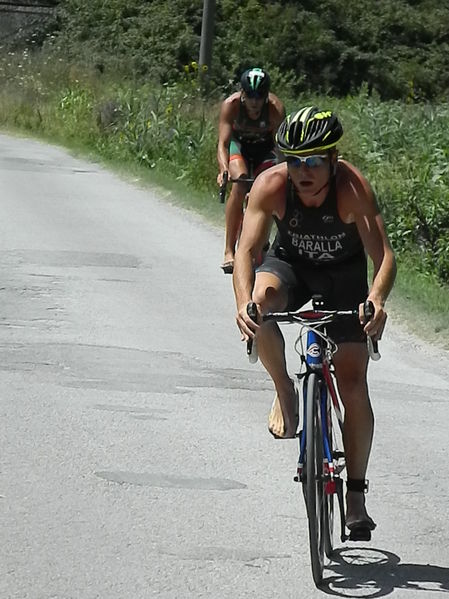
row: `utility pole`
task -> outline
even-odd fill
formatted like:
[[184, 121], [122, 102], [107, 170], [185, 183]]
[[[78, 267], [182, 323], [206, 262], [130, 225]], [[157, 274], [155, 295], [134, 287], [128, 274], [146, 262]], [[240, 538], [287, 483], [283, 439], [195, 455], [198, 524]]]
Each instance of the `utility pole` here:
[[215, 16], [215, 12], [216, 0], [203, 0], [203, 8], [202, 23], [200, 47], [199, 62], [200, 76], [203, 82], [208, 79], [205, 76], [211, 65], [212, 51], [213, 35]]

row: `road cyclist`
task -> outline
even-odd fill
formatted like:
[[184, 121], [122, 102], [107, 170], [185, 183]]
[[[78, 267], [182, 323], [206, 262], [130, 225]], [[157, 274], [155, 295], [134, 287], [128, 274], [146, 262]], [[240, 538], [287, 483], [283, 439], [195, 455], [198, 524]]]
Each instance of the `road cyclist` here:
[[[376, 526], [365, 507], [366, 475], [373, 437], [374, 418], [367, 386], [368, 353], [365, 336], [380, 340], [386, 320], [385, 303], [394, 283], [396, 272], [396, 263], [376, 198], [368, 181], [354, 165], [339, 157], [336, 146], [343, 134], [341, 122], [332, 111], [307, 106], [289, 114], [281, 124], [276, 135], [277, 148], [286, 160], [260, 174], [253, 185], [234, 262], [233, 282], [237, 308], [237, 323], [244, 341], [254, 339], [260, 359], [273, 381], [276, 393], [267, 426], [274, 437], [283, 439], [296, 437], [298, 422], [298, 400], [293, 382], [287, 371], [284, 339], [276, 322], [262, 322], [265, 313], [299, 309], [315, 294], [321, 295], [328, 310], [359, 309], [359, 315], [342, 326], [337, 323], [329, 325], [329, 332], [338, 349], [333, 358], [338, 389], [345, 409], [344, 444], [347, 473], [346, 496], [346, 525], [355, 537], [365, 538]], [[267, 223], [273, 217], [277, 226], [276, 238], [263, 263], [254, 270], [252, 258], [260, 252]], [[375, 312], [369, 322], [364, 321], [363, 307], [366, 301], [370, 301]], [[247, 314], [247, 307], [252, 301], [257, 305], [257, 323]], [[373, 263], [373, 280], [368, 288], [367, 254]]]
[[285, 116], [285, 108], [280, 99], [270, 91], [270, 76], [264, 69], [254, 67], [243, 72], [240, 81], [241, 89], [228, 97], [222, 103], [219, 120], [217, 153], [218, 169], [217, 184], [222, 187], [225, 173], [229, 173], [232, 185], [225, 209], [225, 240], [224, 259], [221, 267], [226, 275], [232, 273], [235, 250], [241, 226], [244, 202], [248, 189], [248, 176], [255, 178], [264, 170], [277, 163], [274, 140], [275, 132]]

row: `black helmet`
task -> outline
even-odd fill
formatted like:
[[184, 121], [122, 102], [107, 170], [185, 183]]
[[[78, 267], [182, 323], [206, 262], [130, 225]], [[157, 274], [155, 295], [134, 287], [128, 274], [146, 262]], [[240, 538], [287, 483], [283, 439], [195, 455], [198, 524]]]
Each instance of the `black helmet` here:
[[242, 74], [240, 82], [243, 91], [250, 97], [264, 97], [268, 96], [270, 85], [270, 79], [267, 72], [260, 68], [253, 68], [247, 70]]
[[305, 107], [298, 111], [289, 114], [279, 127], [276, 136], [276, 141], [279, 151], [286, 155], [298, 155], [314, 151], [320, 151], [327, 150], [336, 146], [343, 134], [343, 129], [341, 124], [336, 115], [330, 111], [322, 111], [315, 107]]

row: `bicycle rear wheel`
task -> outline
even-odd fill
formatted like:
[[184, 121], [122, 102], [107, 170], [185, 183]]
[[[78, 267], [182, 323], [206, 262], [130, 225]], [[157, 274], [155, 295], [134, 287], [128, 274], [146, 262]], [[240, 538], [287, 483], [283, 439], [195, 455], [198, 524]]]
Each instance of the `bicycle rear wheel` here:
[[[333, 552], [334, 538], [334, 495], [337, 491], [337, 485], [340, 481], [334, 481], [335, 492], [332, 486], [328, 487], [332, 483], [328, 480], [323, 480], [324, 484], [324, 496], [323, 500], [325, 504], [324, 509], [322, 512], [323, 521], [322, 521], [324, 541], [324, 550], [327, 557], [331, 559]], [[334, 431], [333, 412], [329, 400], [326, 405], [326, 433], [328, 446], [330, 455], [334, 458]]]
[[320, 408], [320, 381], [316, 374], [312, 373], [308, 378], [306, 400], [307, 404], [305, 430], [306, 428], [306, 442], [305, 471], [306, 475], [304, 483], [305, 487], [304, 492], [308, 517], [309, 541], [312, 571], [314, 582], [318, 586], [322, 583], [324, 564], [325, 542], [325, 523], [328, 519], [327, 506], [324, 490], [323, 457], [323, 441]]
[[[333, 480], [328, 472], [324, 472], [324, 500], [326, 504], [326, 508], [323, 512], [323, 523], [325, 547], [326, 556], [332, 560], [334, 549], [334, 532], [340, 520], [340, 541], [346, 542], [345, 523], [345, 513], [343, 493], [343, 482], [341, 477], [345, 467], [345, 460], [341, 420], [341, 416], [333, 406], [330, 396], [331, 394], [328, 389], [327, 394], [325, 424], [322, 428], [325, 439], [324, 438], [325, 455], [331, 456], [333, 468]], [[326, 468], [326, 460], [324, 460], [324, 468]]]

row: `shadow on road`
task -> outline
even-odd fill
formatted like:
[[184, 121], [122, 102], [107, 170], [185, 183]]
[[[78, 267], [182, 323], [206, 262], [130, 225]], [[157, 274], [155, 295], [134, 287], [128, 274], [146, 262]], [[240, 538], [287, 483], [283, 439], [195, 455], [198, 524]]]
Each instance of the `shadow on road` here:
[[332, 571], [333, 575], [325, 578], [321, 590], [327, 594], [345, 597], [382, 597], [390, 594], [396, 589], [409, 589], [423, 591], [449, 592], [449, 568], [425, 564], [401, 563], [400, 557], [389, 551], [364, 547], [356, 548], [343, 548], [336, 550], [332, 561], [327, 565], [326, 572]]

